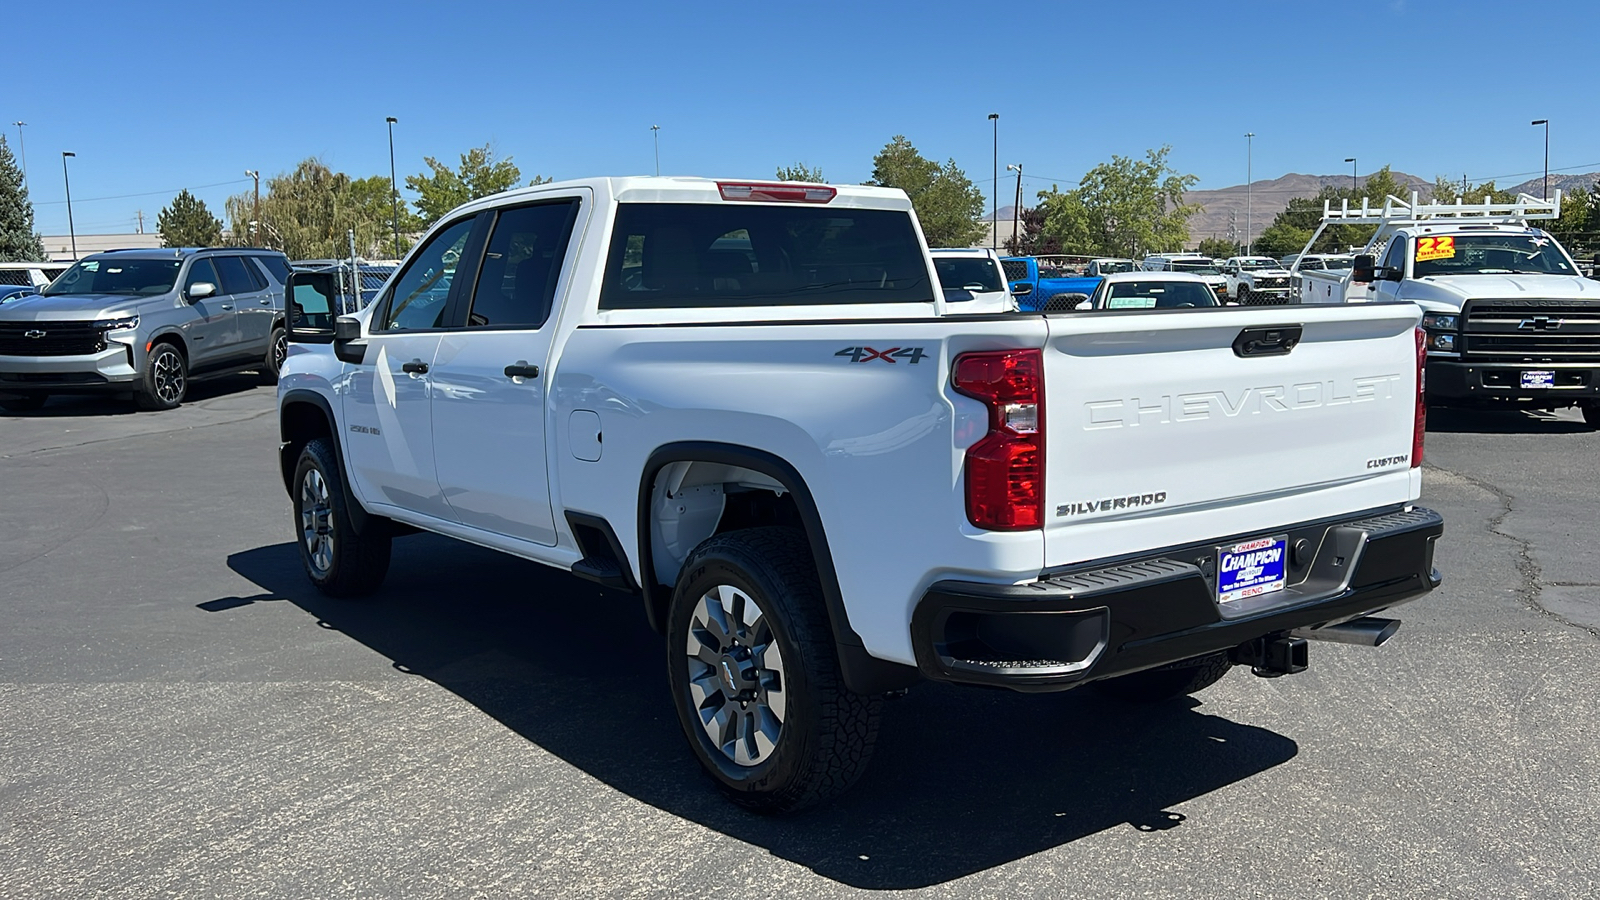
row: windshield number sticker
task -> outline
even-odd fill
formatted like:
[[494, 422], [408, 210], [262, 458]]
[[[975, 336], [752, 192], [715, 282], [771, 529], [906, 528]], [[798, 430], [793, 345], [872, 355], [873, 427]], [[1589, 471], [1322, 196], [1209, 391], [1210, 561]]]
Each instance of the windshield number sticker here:
[[1418, 239], [1415, 260], [1419, 262], [1454, 258], [1456, 254], [1454, 236], [1422, 237]]
[[834, 353], [835, 357], [848, 357], [852, 363], [861, 363], [879, 360], [889, 364], [896, 364], [902, 358], [912, 365], [918, 364], [927, 354], [923, 347], [893, 347], [882, 350], [866, 347], [848, 347]]

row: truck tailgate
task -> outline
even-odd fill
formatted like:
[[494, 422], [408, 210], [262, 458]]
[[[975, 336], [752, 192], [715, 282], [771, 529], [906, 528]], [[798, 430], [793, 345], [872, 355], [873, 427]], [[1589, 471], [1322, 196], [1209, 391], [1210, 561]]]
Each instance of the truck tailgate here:
[[[1418, 380], [1414, 332], [1421, 314], [1410, 303], [1328, 307], [1241, 308], [1187, 312], [1093, 312], [1046, 317], [1051, 331], [1045, 353], [1046, 565], [1054, 567], [1229, 537], [1267, 536], [1279, 527], [1409, 502], [1420, 494], [1420, 471], [1410, 466]], [[1288, 353], [1254, 353], [1234, 348], [1246, 329], [1298, 325], [1301, 337]]]

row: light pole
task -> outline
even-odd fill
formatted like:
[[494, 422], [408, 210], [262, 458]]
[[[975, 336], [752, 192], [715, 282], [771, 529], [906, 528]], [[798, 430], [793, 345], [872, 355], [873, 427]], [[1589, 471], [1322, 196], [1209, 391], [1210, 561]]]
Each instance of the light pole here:
[[650, 125], [654, 140], [655, 160], [655, 173], [658, 177], [660, 173], [659, 154], [659, 135], [660, 125]]
[[1544, 126], [1545, 148], [1544, 160], [1543, 193], [1545, 201], [1549, 199], [1548, 179], [1549, 167], [1548, 163], [1549, 149], [1549, 123], [1547, 119], [1532, 120], [1531, 125], [1536, 126]]
[[1344, 162], [1352, 164], [1352, 197], [1354, 197], [1357, 190], [1357, 158], [1346, 158]]
[[67, 158], [76, 156], [74, 152], [62, 151], [63, 169], [67, 208], [69, 219], [69, 231], [74, 261], [78, 258], [75, 241], [75, 229], [73, 222], [70, 192], [70, 179], [68, 173]]
[[27, 123], [20, 120], [13, 123], [18, 127], [19, 135], [19, 154], [24, 177], [24, 189], [26, 190], [28, 186], [27, 170], [25, 152], [25, 145], [23, 135], [23, 128]]
[[1253, 255], [1253, 141], [1254, 133], [1247, 133], [1247, 227], [1246, 231], [1247, 245], [1246, 256]]
[[993, 177], [991, 189], [991, 196], [993, 209], [991, 219], [992, 249], [998, 249], [998, 125], [999, 113], [990, 113], [987, 118], [993, 123], [994, 139], [993, 166]]
[[398, 227], [398, 194], [393, 137], [393, 126], [398, 122], [396, 117], [390, 116], [385, 118], [388, 126], [389, 142], [389, 148], [391, 160], [391, 201], [395, 259], [399, 259], [401, 254]]
[[260, 219], [259, 214], [259, 170], [245, 170], [244, 174], [254, 180], [254, 186], [252, 216], [247, 237], [253, 246], [256, 236], [255, 228]]
[[1013, 234], [1012, 239], [1016, 244], [1018, 252], [1022, 250], [1020, 234], [1020, 211], [1022, 199], [1021, 181], [1023, 174], [1023, 164], [1008, 164], [1007, 171], [1017, 171], [1016, 193], [1013, 220]]

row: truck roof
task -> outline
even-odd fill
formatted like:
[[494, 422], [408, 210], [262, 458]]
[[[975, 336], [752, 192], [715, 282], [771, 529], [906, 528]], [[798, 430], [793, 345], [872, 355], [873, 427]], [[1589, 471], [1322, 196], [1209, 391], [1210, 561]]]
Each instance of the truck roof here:
[[[862, 185], [779, 182], [769, 178], [748, 179], [675, 176], [606, 176], [545, 183], [495, 194], [464, 204], [452, 213], [496, 206], [520, 197], [533, 198], [550, 191], [586, 187], [609, 196], [617, 202], [700, 203], [745, 202], [780, 204], [798, 202], [839, 207], [870, 208], [912, 211], [908, 196], [899, 188]], [[810, 190], [814, 197], [801, 200], [769, 198], [758, 190], [750, 197], [729, 197], [728, 190], [751, 186], [793, 192]]]

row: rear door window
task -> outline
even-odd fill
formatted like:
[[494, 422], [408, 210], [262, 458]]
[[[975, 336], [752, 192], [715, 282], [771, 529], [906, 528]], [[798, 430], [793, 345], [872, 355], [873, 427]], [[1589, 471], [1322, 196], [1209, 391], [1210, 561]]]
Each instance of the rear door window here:
[[211, 259], [221, 278], [220, 292], [224, 294], [241, 294], [254, 292], [265, 286], [260, 282], [261, 276], [248, 267], [244, 259], [237, 256], [222, 256]]
[[556, 284], [571, 233], [579, 201], [572, 200], [500, 210], [485, 251], [467, 320], [467, 328], [520, 327], [534, 329], [543, 325], [550, 311]]
[[283, 284], [287, 282], [291, 269], [288, 263], [284, 258], [276, 256], [255, 256], [251, 258], [268, 271], [278, 283]]
[[935, 298], [924, 251], [906, 211], [724, 203], [697, 204], [629, 203], [619, 204], [600, 302], [601, 309], [926, 302]]

